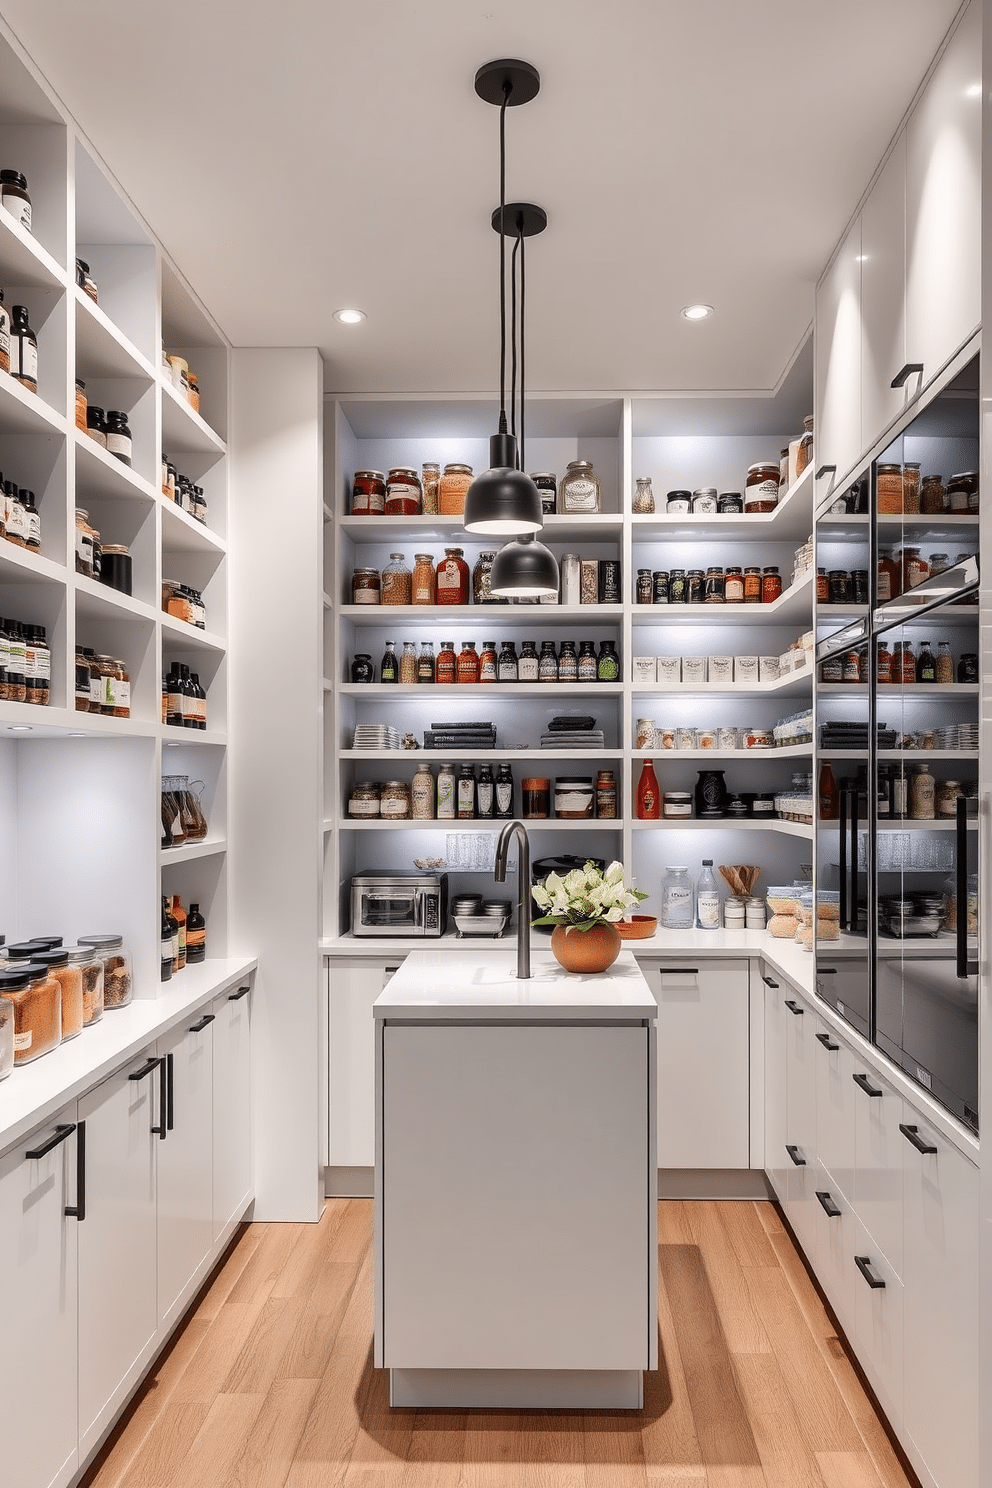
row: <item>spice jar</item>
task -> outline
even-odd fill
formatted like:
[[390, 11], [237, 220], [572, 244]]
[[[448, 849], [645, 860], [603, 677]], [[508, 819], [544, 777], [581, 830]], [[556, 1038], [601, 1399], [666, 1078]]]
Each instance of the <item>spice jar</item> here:
[[362, 820], [378, 818], [380, 814], [380, 787], [377, 783], [365, 781], [354, 783], [349, 797], [347, 810], [349, 818]]
[[425, 514], [433, 515], [439, 513], [440, 465], [436, 462], [423, 462], [422, 467], [422, 509]]
[[22, 305], [13, 305], [11, 315], [10, 372], [29, 392], [38, 393], [38, 347], [37, 336], [29, 324], [28, 309]]
[[930, 564], [921, 555], [921, 550], [916, 547], [904, 547], [902, 557], [902, 589], [904, 593], [924, 582], [930, 577]]
[[939, 475], [929, 475], [923, 479], [921, 492], [920, 505], [921, 512], [925, 514], [942, 514], [946, 508], [946, 492]]
[[559, 488], [558, 499], [558, 507], [560, 512], [599, 512], [601, 508], [601, 484], [591, 462], [583, 460], [569, 461]]
[[380, 577], [377, 568], [361, 567], [353, 570], [351, 603], [362, 605], [380, 605], [381, 596]]
[[411, 795], [409, 782], [388, 779], [383, 784], [380, 797], [380, 814], [383, 819], [390, 820], [408, 819], [411, 814]]
[[7, 168], [0, 170], [0, 205], [23, 227], [30, 232], [32, 225], [32, 204], [25, 175], [19, 171]]
[[85, 383], [80, 379], [75, 380], [75, 427], [83, 433], [87, 433], [87, 410], [88, 402], [85, 390]]
[[351, 511], [352, 515], [383, 515], [385, 511], [386, 485], [384, 473], [376, 471], [364, 470], [355, 472], [352, 488]]
[[691, 512], [691, 491], [680, 489], [668, 491], [666, 495], [666, 515], [681, 515]]
[[744, 604], [762, 603], [762, 576], [760, 567], [751, 566], [745, 568], [743, 581], [744, 589]]
[[112, 659], [113, 676], [112, 683], [112, 695], [113, 705], [112, 716], [119, 718], [130, 718], [130, 681], [128, 672], [123, 661], [119, 659]]
[[457, 658], [454, 648], [454, 643], [450, 640], [442, 640], [436, 661], [436, 683], [441, 684], [454, 684], [457, 680]]
[[907, 514], [919, 514], [921, 509], [921, 487], [920, 462], [905, 461], [903, 471], [903, 512]]
[[744, 500], [741, 492], [726, 492], [718, 494], [717, 505], [718, 514], [742, 514], [744, 510]]
[[617, 814], [617, 787], [613, 769], [600, 769], [597, 774], [595, 789], [595, 813], [598, 819], [615, 819]]
[[78, 936], [78, 944], [98, 953], [102, 960], [104, 973], [104, 1008], [120, 1008], [130, 1003], [133, 989], [133, 979], [131, 955], [119, 933], [105, 933]]
[[75, 711], [90, 712], [90, 673], [89, 664], [81, 646], [77, 645], [75, 649]]
[[381, 578], [381, 597], [380, 601], [382, 605], [410, 605], [412, 596], [412, 573], [405, 565], [404, 554], [398, 552], [390, 553], [390, 563], [383, 568]]
[[485, 683], [494, 683], [498, 680], [497, 667], [497, 653], [495, 640], [483, 640], [481, 650], [479, 654], [479, 681]]
[[636, 478], [636, 488], [632, 500], [632, 511], [637, 514], [653, 514], [656, 510], [651, 478], [647, 477]]
[[426, 820], [434, 818], [435, 789], [435, 781], [429, 764], [422, 762], [418, 767], [411, 783], [411, 819]]
[[421, 512], [422, 496], [419, 475], [414, 467], [394, 467], [389, 471], [386, 482], [385, 507], [385, 516], [400, 516], [417, 515]]
[[48, 950], [39, 950], [34, 955], [34, 961], [47, 969], [49, 974], [58, 982], [60, 989], [61, 1015], [61, 1035], [63, 1042], [81, 1033], [84, 1025], [83, 980], [79, 960], [70, 963], [69, 950], [60, 947]]
[[[671, 576], [669, 571], [658, 570], [652, 573], [652, 602], [658, 604], [668, 604], [671, 600]], [[682, 573], [682, 588], [684, 597], [684, 571], [676, 570], [672, 573]]]
[[126, 595], [132, 595], [132, 558], [126, 545], [105, 545], [101, 550], [100, 582]]
[[551, 515], [555, 513], [557, 508], [557, 478], [554, 472], [541, 472], [530, 475], [541, 494], [542, 515]]
[[460, 684], [469, 684], [478, 683], [480, 678], [480, 662], [475, 642], [471, 640], [465, 640], [462, 644], [462, 649], [457, 658], [456, 671], [456, 681]]
[[441, 515], [462, 515], [464, 510], [465, 497], [473, 478], [473, 471], [471, 465], [454, 462], [445, 465], [439, 487], [439, 509]]
[[893, 463], [880, 463], [877, 468], [877, 510], [879, 514], [901, 514], [903, 509], [903, 475], [901, 465]]
[[43, 965], [29, 961], [16, 963], [0, 973], [0, 995], [12, 1004], [14, 1016], [13, 1052], [15, 1065], [26, 1064], [57, 1047], [61, 1040], [61, 1000], [59, 983]]
[[716, 514], [718, 510], [718, 494], [716, 488], [696, 488], [692, 494], [692, 515], [709, 515]]
[[935, 780], [926, 763], [920, 763], [911, 775], [909, 785], [909, 820], [933, 820], [935, 816]]
[[494, 601], [491, 591], [491, 572], [495, 557], [495, 549], [481, 552], [472, 572], [472, 599], [475, 604], [504, 603], [504, 601]]
[[[652, 574], [650, 569], [637, 569], [635, 592], [635, 604], [648, 604], [652, 602], [653, 591]], [[667, 599], [667, 572], [666, 574], [666, 601]]]
[[771, 603], [778, 599], [783, 593], [783, 587], [778, 566], [768, 566], [764, 568], [761, 597], [762, 603]]
[[87, 510], [75, 508], [75, 572], [89, 577], [93, 577], [93, 530], [89, 523]]
[[802, 474], [812, 459], [813, 455], [813, 428], [814, 418], [812, 414], [804, 418], [804, 431], [799, 442], [796, 458], [796, 477]]
[[956, 803], [958, 798], [965, 795], [960, 782], [956, 780], [946, 780], [941, 782], [936, 786], [935, 797], [936, 818], [941, 819], [955, 819], [957, 810]]
[[725, 579], [722, 567], [713, 565], [707, 570], [704, 588], [704, 602], [708, 604], [721, 604], [725, 602]]
[[522, 814], [524, 819], [547, 819], [550, 814], [550, 780], [546, 778], [527, 777], [522, 780], [522, 793], [523, 809]]
[[416, 553], [411, 585], [411, 603], [415, 605], [433, 605], [436, 600], [436, 577], [432, 554]]
[[107, 436], [104, 410], [97, 405], [87, 404], [87, 434], [96, 444], [105, 449], [107, 445]]
[[554, 794], [554, 815], [562, 819], [580, 819], [593, 818], [594, 796], [592, 777], [557, 777], [555, 781]]
[[3, 503], [5, 511], [5, 539], [12, 544], [23, 548], [27, 547], [28, 518], [16, 484], [11, 481], [3, 482]]
[[759, 514], [773, 511], [777, 505], [780, 474], [780, 465], [778, 461], [766, 461], [754, 464], [748, 468], [744, 496], [744, 510], [746, 514]]
[[108, 453], [130, 467], [132, 463], [132, 436], [125, 411], [119, 410], [109, 410], [106, 417], [106, 446]]
[[445, 547], [445, 557], [437, 564], [436, 579], [436, 604], [441, 605], [467, 605], [469, 601], [469, 568], [463, 557], [463, 549], [459, 547]]
[[744, 603], [744, 584], [742, 567], [732, 566], [727, 569], [724, 586], [724, 599], [726, 603]]
[[405, 639], [399, 665], [399, 683], [404, 686], [415, 685], [419, 680], [419, 664], [414, 641]]

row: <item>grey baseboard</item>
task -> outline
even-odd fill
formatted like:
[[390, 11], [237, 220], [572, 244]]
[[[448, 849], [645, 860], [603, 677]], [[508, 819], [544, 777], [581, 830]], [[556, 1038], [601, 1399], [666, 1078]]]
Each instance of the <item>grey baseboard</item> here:
[[370, 1198], [374, 1197], [374, 1168], [370, 1166], [327, 1166], [324, 1170], [325, 1180], [324, 1187], [325, 1197], [351, 1197]]
[[763, 1169], [658, 1169], [658, 1198], [673, 1200], [768, 1200], [775, 1197]]

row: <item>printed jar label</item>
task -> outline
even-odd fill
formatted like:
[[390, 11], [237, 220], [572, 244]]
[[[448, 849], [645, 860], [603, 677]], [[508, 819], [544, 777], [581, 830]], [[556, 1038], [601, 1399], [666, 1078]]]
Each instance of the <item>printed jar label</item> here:
[[32, 381], [37, 381], [38, 363], [38, 355], [37, 348], [33, 341], [24, 335], [17, 335], [15, 348], [17, 365], [15, 371], [21, 376]]
[[379, 817], [379, 799], [372, 800], [358, 799], [351, 797], [348, 803], [349, 816], [356, 818]]
[[453, 561], [442, 563], [437, 576], [437, 589], [442, 590], [459, 589], [461, 581], [458, 565]]
[[132, 439], [118, 432], [107, 432], [107, 452], [118, 456], [122, 455], [130, 459], [132, 454]]
[[707, 928], [718, 928], [720, 915], [719, 910], [720, 901], [717, 893], [699, 893], [697, 904], [699, 921], [701, 926]]
[[747, 487], [745, 494], [745, 509], [755, 504], [771, 502], [777, 504], [778, 490], [778, 482], [770, 479]]
[[496, 803], [496, 809], [501, 814], [509, 812], [512, 800], [512, 782], [498, 782], [495, 789]]
[[363, 588], [356, 590], [353, 594], [353, 603], [361, 605], [378, 605], [380, 601], [380, 594], [378, 590], [368, 589]]
[[20, 1033], [15, 1033], [13, 1041], [14, 1052], [23, 1052], [31, 1048], [32, 1040], [32, 1032], [28, 1030]]
[[31, 230], [32, 214], [32, 207], [30, 202], [15, 194], [4, 192], [0, 198], [5, 209], [12, 215], [14, 219], [27, 229]]
[[522, 682], [526, 682], [537, 681], [539, 669], [537, 660], [533, 658], [521, 658], [518, 667], [518, 679]]
[[115, 679], [113, 692], [115, 708], [130, 708], [130, 683], [126, 681]]
[[409, 813], [409, 803], [405, 797], [398, 797], [394, 798], [383, 798], [381, 802], [381, 817], [386, 818], [408, 817]]
[[577, 480], [569, 480], [565, 488], [565, 509], [571, 511], [596, 511], [596, 484], [586, 478]]
[[555, 809], [558, 814], [569, 813], [582, 816], [591, 815], [592, 807], [592, 796], [590, 791], [556, 791], [555, 798]]
[[10, 344], [11, 344], [9, 319], [4, 318], [0, 320], [0, 362], [4, 367], [5, 370], [9, 370]]

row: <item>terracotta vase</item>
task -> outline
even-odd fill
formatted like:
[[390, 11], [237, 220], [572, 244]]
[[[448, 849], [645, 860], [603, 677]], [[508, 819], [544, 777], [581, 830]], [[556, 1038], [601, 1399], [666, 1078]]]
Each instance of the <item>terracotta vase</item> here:
[[602, 922], [585, 931], [561, 925], [555, 927], [551, 939], [551, 950], [565, 970], [578, 973], [591, 974], [604, 972], [612, 965], [621, 949], [621, 938], [614, 924]]

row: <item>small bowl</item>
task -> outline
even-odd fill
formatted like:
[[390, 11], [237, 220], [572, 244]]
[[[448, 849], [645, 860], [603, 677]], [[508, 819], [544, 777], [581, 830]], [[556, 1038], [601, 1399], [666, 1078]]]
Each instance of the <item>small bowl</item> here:
[[649, 938], [657, 932], [658, 921], [656, 916], [634, 914], [629, 921], [620, 921], [615, 924], [622, 940], [637, 940]]

